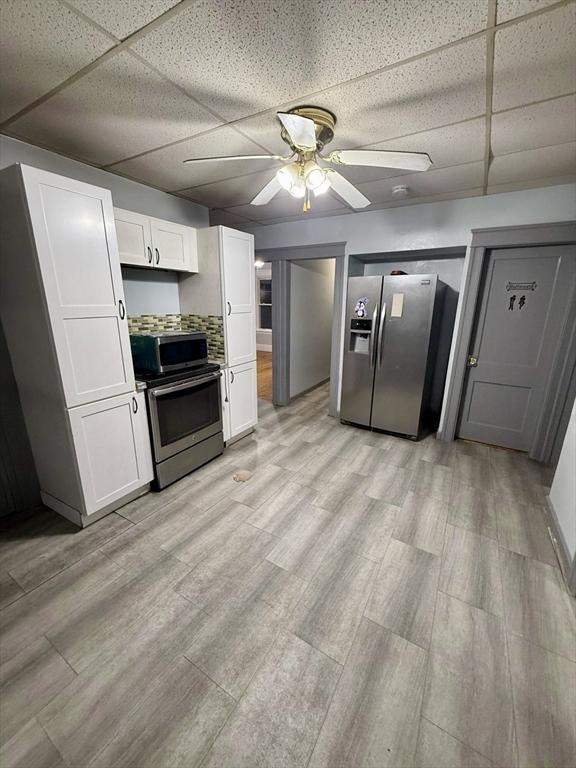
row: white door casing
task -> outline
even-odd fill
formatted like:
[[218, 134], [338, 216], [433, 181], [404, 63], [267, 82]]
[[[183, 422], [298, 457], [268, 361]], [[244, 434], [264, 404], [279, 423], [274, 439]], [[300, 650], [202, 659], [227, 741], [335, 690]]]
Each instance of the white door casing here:
[[111, 197], [110, 191], [33, 168], [23, 167], [22, 174], [27, 196], [48, 313], [67, 407], [72, 407], [132, 391], [135, 386]]
[[90, 515], [149, 483], [153, 477], [151, 452], [146, 413], [145, 394], [140, 392], [132, 392], [121, 396], [71, 409], [68, 413], [76, 452], [78, 468], [85, 502], [85, 514]]

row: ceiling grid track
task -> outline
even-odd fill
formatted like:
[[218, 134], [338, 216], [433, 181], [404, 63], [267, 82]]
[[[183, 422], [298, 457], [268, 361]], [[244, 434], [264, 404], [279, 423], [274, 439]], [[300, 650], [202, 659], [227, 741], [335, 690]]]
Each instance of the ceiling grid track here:
[[497, 9], [497, 0], [488, 0], [487, 19], [486, 46], [486, 101], [485, 124], [485, 147], [484, 166], [483, 195], [487, 194], [490, 166], [492, 159], [491, 139], [492, 127], [492, 111], [493, 93], [495, 41]]

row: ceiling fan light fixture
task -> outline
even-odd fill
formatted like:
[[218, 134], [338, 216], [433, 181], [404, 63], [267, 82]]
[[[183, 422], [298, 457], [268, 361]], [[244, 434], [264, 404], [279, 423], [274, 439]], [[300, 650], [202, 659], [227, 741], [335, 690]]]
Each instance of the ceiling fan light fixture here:
[[290, 192], [292, 187], [298, 178], [298, 168], [296, 164], [292, 163], [284, 166], [279, 169], [276, 174], [276, 178], [281, 186], [286, 190]]
[[320, 186], [314, 188], [314, 195], [317, 196], [324, 194], [331, 186], [330, 180], [327, 174], [325, 172], [324, 180]]
[[289, 190], [289, 194], [295, 198], [300, 199], [304, 198], [306, 191], [306, 184], [303, 178], [300, 175], [293, 184]]
[[308, 160], [305, 164], [303, 170], [306, 185], [309, 190], [314, 190], [322, 186], [326, 177], [326, 172], [313, 160]]

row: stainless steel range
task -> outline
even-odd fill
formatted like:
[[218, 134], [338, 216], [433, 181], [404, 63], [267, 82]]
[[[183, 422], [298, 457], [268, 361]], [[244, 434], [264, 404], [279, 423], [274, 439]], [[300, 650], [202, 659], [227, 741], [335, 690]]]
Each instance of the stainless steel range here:
[[[136, 370], [136, 379], [146, 387], [146, 395], [155, 469], [155, 484], [158, 489], [164, 488], [222, 453], [224, 448], [222, 428], [222, 409], [220, 391], [220, 366], [201, 361], [185, 359], [186, 367], [164, 374], [151, 371]], [[170, 334], [171, 341], [176, 342], [175, 334]]]

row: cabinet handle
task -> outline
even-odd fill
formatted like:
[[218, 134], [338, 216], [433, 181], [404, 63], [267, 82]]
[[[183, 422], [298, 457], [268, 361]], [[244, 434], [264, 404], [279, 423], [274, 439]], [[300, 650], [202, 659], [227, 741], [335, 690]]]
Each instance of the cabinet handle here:
[[124, 304], [122, 300], [119, 300], [118, 304], [119, 310], [119, 315], [122, 320], [125, 318], [125, 309]]
[[231, 315], [231, 311], [232, 309], [230, 301], [227, 301], [228, 310], [227, 315], [229, 316]]
[[132, 409], [134, 414], [136, 414], [138, 410], [138, 403], [135, 397], [132, 397]]
[[159, 264], [160, 256], [158, 248], [155, 248], [156, 260], [156, 265], [158, 265]]
[[235, 378], [234, 373], [231, 369], [230, 373], [231, 377], [231, 384], [234, 383]]
[[148, 260], [149, 264], [152, 264], [153, 260], [153, 256], [151, 247], [149, 246], [147, 246], [148, 256]]

